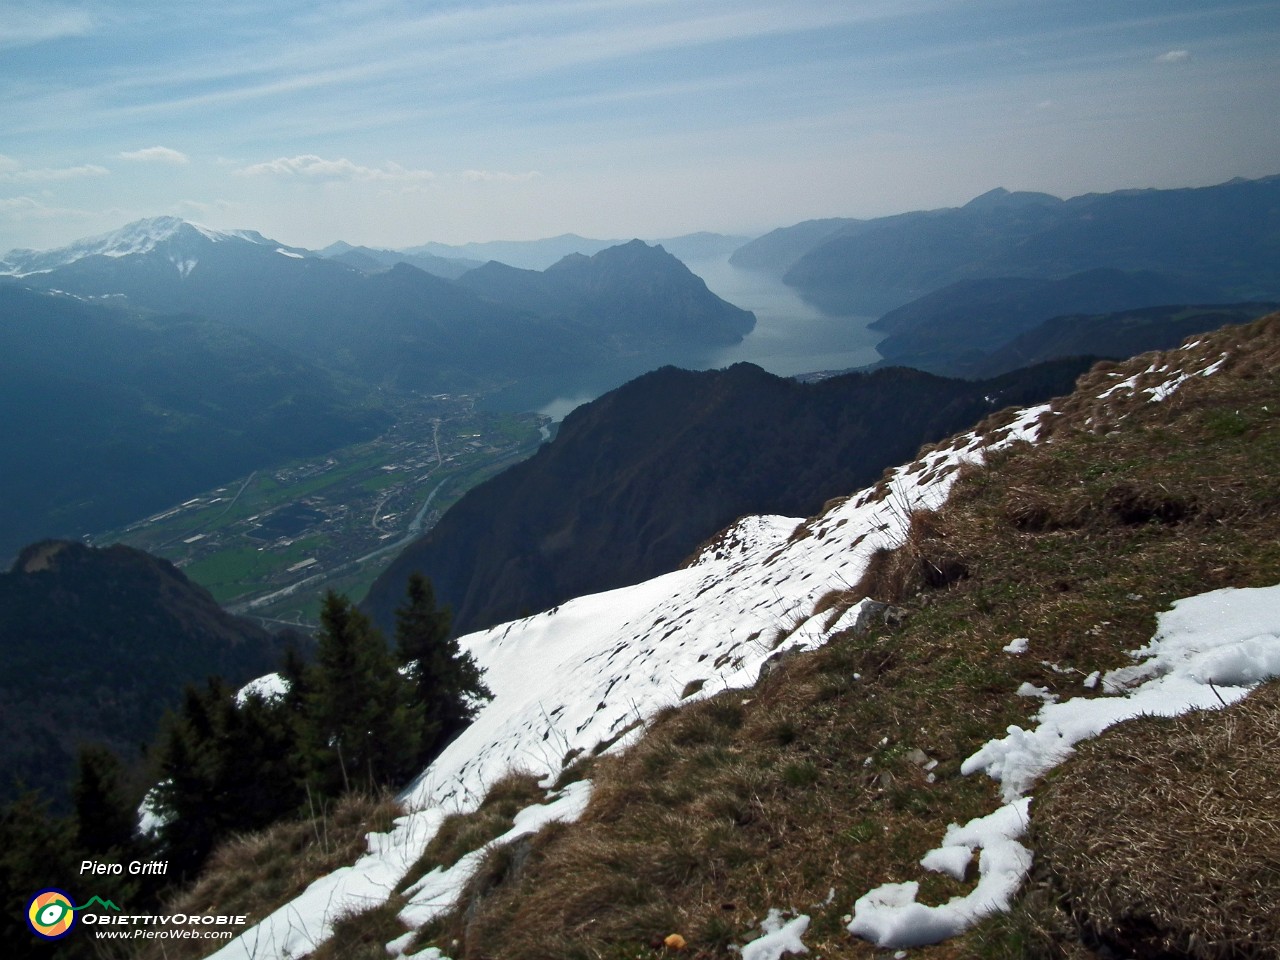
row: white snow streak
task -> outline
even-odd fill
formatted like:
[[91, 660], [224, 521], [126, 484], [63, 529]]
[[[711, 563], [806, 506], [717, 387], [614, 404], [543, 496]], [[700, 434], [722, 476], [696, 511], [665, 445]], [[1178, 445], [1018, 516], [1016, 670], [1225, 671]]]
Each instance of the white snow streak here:
[[[614, 751], [641, 735], [644, 722], [660, 709], [677, 702], [689, 681], [705, 681], [697, 697], [753, 684], [764, 661], [774, 654], [778, 632], [789, 634], [776, 650], [811, 649], [857, 618], [854, 609], [830, 627], [809, 613], [822, 595], [855, 584], [875, 550], [900, 544], [915, 509], [936, 509], [946, 499], [961, 463], [982, 461], [985, 450], [1034, 437], [1046, 405], [1022, 411], [1010, 424], [983, 438], [971, 433], [892, 473], [884, 498], [865, 490], [804, 525], [794, 518], [750, 517], [739, 522], [688, 567], [631, 587], [572, 600], [550, 611], [461, 638], [460, 646], [474, 655], [494, 696], [467, 730], [411, 785], [402, 798], [410, 812], [387, 834], [370, 836], [371, 853], [356, 864], [316, 882], [303, 894], [213, 955], [221, 960], [262, 960], [311, 949], [330, 936], [334, 911], [380, 904], [424, 849], [447, 812], [475, 809], [489, 784], [513, 769], [531, 770], [552, 782], [570, 756], [615, 738]], [[473, 862], [464, 868], [417, 879], [404, 920], [419, 923], [450, 905]]]
[[923, 867], [962, 878], [971, 849], [982, 849], [979, 883], [971, 893], [936, 907], [915, 903], [916, 883], [882, 885], [858, 900], [849, 930], [884, 947], [918, 946], [956, 935], [989, 913], [1005, 910], [1031, 867], [1031, 853], [1017, 841], [1025, 827], [1030, 799], [1024, 795], [1040, 776], [1069, 757], [1077, 744], [1122, 721], [1143, 715], [1175, 716], [1192, 709], [1215, 709], [1243, 698], [1259, 681], [1280, 675], [1280, 587], [1219, 590], [1178, 601], [1157, 619], [1158, 627], [1151, 643], [1130, 654], [1142, 662], [1106, 673], [1101, 680], [1105, 696], [1073, 698], [1060, 703], [1046, 702], [1036, 714], [1032, 730], [1010, 725], [1006, 737], [989, 742], [962, 764], [961, 773], [985, 772], [1000, 783], [1006, 806], [961, 828], [950, 826], [941, 847], [928, 853], [921, 861]]

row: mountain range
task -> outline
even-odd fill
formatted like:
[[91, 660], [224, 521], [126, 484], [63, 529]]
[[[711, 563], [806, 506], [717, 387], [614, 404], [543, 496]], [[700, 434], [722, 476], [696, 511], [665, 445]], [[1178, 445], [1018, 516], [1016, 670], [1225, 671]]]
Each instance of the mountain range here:
[[[433, 243], [407, 248], [404, 253], [414, 255], [428, 255], [477, 262], [497, 261], [519, 269], [542, 270], [573, 254], [592, 255], [624, 241], [586, 238], [575, 234], [565, 234], [555, 237], [526, 241], [490, 241], [452, 245]], [[652, 241], [683, 261], [702, 259], [728, 255], [748, 241], [749, 237], [727, 235], [708, 232], [697, 233]]]
[[1254, 180], [1237, 179], [1216, 186], [1169, 190], [1128, 190], [1060, 199], [1047, 194], [993, 190], [958, 208], [914, 212], [868, 220], [810, 221], [769, 233], [735, 252], [731, 261], [747, 268], [771, 270], [813, 303], [834, 313], [882, 313], [955, 282], [995, 277], [1058, 279], [1098, 268], [1155, 272], [1205, 288], [1211, 301], [1263, 300], [1280, 296], [1280, 269], [1275, 253], [1280, 242], [1280, 175]]
[[[583, 372], [615, 362], [618, 349], [666, 350], [672, 359], [689, 350], [737, 342], [752, 323], [743, 312], [718, 299], [674, 257], [661, 252], [638, 258], [634, 244], [624, 264], [607, 250], [548, 276], [544, 288], [566, 283], [593, 292], [594, 304], [608, 310], [541, 313], [535, 304], [492, 300], [461, 284], [401, 262], [371, 275], [341, 262], [281, 245], [252, 231], [216, 231], [173, 218], [155, 218], [57, 251], [8, 253], [4, 272], [27, 285], [90, 299], [121, 298], [134, 308], [165, 313], [189, 313], [238, 326], [311, 362], [373, 385], [433, 391], [487, 389], [524, 379], [549, 381], [547, 399], [572, 389]], [[642, 288], [650, 291], [643, 314], [621, 309]], [[667, 289], [680, 293], [675, 301], [661, 298]]]
[[922, 443], [940, 438], [1002, 405], [1031, 402], [1064, 392], [1089, 362], [1077, 358], [1020, 371], [994, 381], [949, 380], [902, 368], [839, 376], [808, 384], [775, 376], [747, 363], [704, 373], [665, 368], [645, 375], [569, 413], [554, 440], [530, 458], [468, 492], [424, 538], [406, 548], [372, 586], [363, 605], [387, 628], [411, 573], [417, 569], [432, 578], [440, 599], [454, 607], [457, 630], [470, 630], [548, 608], [569, 598], [634, 583], [676, 568], [705, 540], [742, 515], [757, 513], [806, 515], [843, 491], [874, 481], [886, 467], [907, 457]]

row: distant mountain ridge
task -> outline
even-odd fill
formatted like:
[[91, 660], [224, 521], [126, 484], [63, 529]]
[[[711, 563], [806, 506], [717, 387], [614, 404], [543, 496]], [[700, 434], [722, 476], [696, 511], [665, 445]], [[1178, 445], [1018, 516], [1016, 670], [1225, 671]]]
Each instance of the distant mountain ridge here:
[[[407, 248], [403, 252], [409, 254], [426, 254], [448, 258], [460, 258], [484, 262], [495, 261], [520, 269], [543, 270], [567, 256], [578, 254], [589, 256], [626, 242], [620, 239], [606, 240], [588, 238], [570, 233], [553, 237], [526, 241], [488, 241], [451, 245], [434, 242]], [[704, 231], [696, 233], [649, 241], [654, 245], [660, 245], [680, 260], [699, 259], [727, 255], [749, 241], [748, 237], [727, 235]]]
[[1097, 314], [1158, 304], [1212, 302], [1214, 291], [1210, 286], [1149, 271], [1125, 271], [1109, 268], [1099, 268], [1058, 279], [1008, 277], [962, 280], [942, 288], [887, 313], [872, 323], [871, 328], [888, 334], [876, 347], [887, 362], [909, 365], [943, 375], [965, 375], [974, 362], [1052, 317], [1069, 314]]
[[413, 253], [351, 245], [343, 242], [338, 242], [319, 251], [320, 255], [348, 265], [364, 272], [379, 272], [390, 269], [399, 263], [404, 263], [445, 279], [456, 279], [468, 271], [482, 265], [482, 261], [462, 258], [441, 256], [425, 253]]
[[812, 221], [766, 235], [733, 254], [737, 265], [773, 271], [813, 303], [833, 313], [881, 313], [958, 281], [1004, 276], [1055, 279], [1101, 267], [1132, 271], [1152, 271], [1210, 288], [1215, 300], [1264, 300], [1280, 294], [1280, 175], [1197, 188], [1129, 190], [1083, 195], [1063, 200], [1044, 194], [992, 190], [961, 207], [908, 213], [869, 220]]
[[149, 254], [158, 250], [167, 255], [181, 274], [191, 256], [210, 244], [240, 241], [269, 248], [286, 255], [307, 256], [311, 253], [301, 248], [284, 246], [252, 230], [220, 231], [176, 217], [162, 216], [133, 222], [115, 231], [82, 240], [64, 247], [46, 251], [12, 249], [0, 263], [0, 275], [23, 277], [64, 267], [88, 257], [101, 256], [113, 258]]
[[1002, 405], [1029, 402], [1067, 391], [1088, 362], [1076, 359], [982, 382], [948, 380], [904, 368], [835, 377], [810, 385], [774, 376], [748, 363], [706, 373], [664, 368], [638, 378], [567, 415], [556, 438], [533, 457], [468, 492], [423, 539], [408, 547], [371, 587], [364, 605], [383, 626], [389, 625], [409, 574], [417, 569], [432, 578], [441, 601], [454, 606], [457, 629], [463, 632], [548, 608], [571, 597], [626, 585], [676, 568], [703, 541], [742, 515], [757, 513], [806, 515], [840, 492], [875, 480], [885, 467], [913, 453], [921, 443], [938, 438]]
[[605, 249], [591, 256], [571, 254], [541, 272], [522, 270], [494, 261], [465, 274], [458, 282], [482, 296], [512, 306], [530, 308], [544, 314], [594, 327], [605, 335], [622, 338], [627, 345], [650, 346], [663, 340], [700, 342], [709, 345], [737, 342], [754, 327], [755, 316], [720, 299], [709, 291], [704, 282], [659, 246], [649, 246], [639, 239]]
[[1227, 326], [1248, 323], [1280, 309], [1280, 303], [1263, 302], [1219, 305], [1171, 305], [1136, 308], [1099, 315], [1056, 316], [1047, 320], [970, 365], [967, 372], [975, 376], [994, 376], [1029, 365], [1058, 358], [1089, 354], [1113, 360], [1124, 359], [1146, 351], [1171, 349], [1193, 334], [1208, 333]]
[[[310, 361], [373, 385], [439, 391], [488, 389], [528, 378], [548, 382], [546, 401], [562, 392], [554, 382], [615, 361], [619, 349], [627, 352], [674, 345], [697, 347], [738, 342], [750, 315], [719, 300], [700, 283], [694, 291], [683, 263], [667, 253], [610, 255], [593, 270], [582, 265], [559, 274], [561, 280], [580, 285], [580, 301], [609, 309], [602, 315], [587, 309], [541, 313], [537, 304], [489, 299], [467, 286], [398, 261], [386, 271], [367, 273], [341, 262], [277, 245], [250, 231], [221, 233], [169, 218], [138, 222], [114, 234], [44, 254], [45, 270], [23, 273], [23, 282], [88, 298], [121, 297], [131, 306], [166, 313], [191, 313], [239, 326]], [[648, 291], [643, 312], [618, 309], [641, 289]], [[37, 260], [11, 254], [10, 275], [27, 271]], [[638, 277], [627, 277], [624, 262], [641, 271]]]
[[154, 737], [162, 712], [178, 703], [183, 686], [216, 674], [236, 685], [277, 667], [283, 643], [251, 622], [230, 616], [170, 563], [122, 545], [98, 549], [67, 541], [45, 541], [25, 547], [10, 570], [0, 574], [0, 725], [6, 733], [0, 741], [0, 797], [13, 798], [16, 777], [28, 787], [40, 787], [64, 807], [78, 743], [101, 742], [129, 758]]

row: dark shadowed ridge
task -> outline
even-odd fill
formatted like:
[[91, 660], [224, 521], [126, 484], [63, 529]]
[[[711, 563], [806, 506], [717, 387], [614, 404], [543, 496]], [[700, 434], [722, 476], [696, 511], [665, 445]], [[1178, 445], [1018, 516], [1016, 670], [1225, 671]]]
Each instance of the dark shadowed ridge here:
[[65, 804], [77, 746], [91, 741], [106, 744], [131, 761], [153, 737], [163, 711], [177, 704], [183, 685], [217, 674], [235, 686], [278, 667], [283, 643], [251, 622], [226, 614], [207, 592], [166, 561], [121, 544], [102, 550], [67, 541], [44, 541], [25, 548], [9, 571], [0, 575], [0, 725], [6, 733], [0, 744], [0, 799], [14, 797], [15, 781], [45, 790], [58, 805]]
[[572, 412], [555, 439], [532, 458], [467, 493], [426, 537], [409, 547], [373, 585], [364, 605], [382, 626], [389, 625], [409, 574], [417, 569], [431, 577], [441, 600], [454, 606], [460, 633], [546, 609], [569, 598], [634, 583], [678, 567], [698, 545], [743, 514], [810, 515], [829, 498], [875, 481], [886, 467], [907, 460], [923, 443], [938, 439], [1002, 406], [1032, 402], [1067, 391], [1088, 362], [1073, 360], [1024, 371], [994, 381], [958, 382], [903, 368], [844, 375], [809, 385], [778, 377], [745, 363], [721, 371], [691, 372], [668, 367], [652, 372]]

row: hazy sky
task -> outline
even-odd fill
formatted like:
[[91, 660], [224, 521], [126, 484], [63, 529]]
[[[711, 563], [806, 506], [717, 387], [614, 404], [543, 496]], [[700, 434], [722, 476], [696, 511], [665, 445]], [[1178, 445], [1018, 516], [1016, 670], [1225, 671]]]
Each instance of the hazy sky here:
[[0, 253], [16, 246], [49, 247], [151, 215], [177, 214], [218, 228], [254, 228], [287, 243], [319, 248], [337, 239], [380, 246], [543, 237], [571, 231], [594, 237], [663, 237], [704, 229], [752, 234], [812, 217], [873, 215], [959, 204], [994, 186], [1069, 194], [1139, 186], [1193, 186], [1280, 172], [1280, 4], [1158, 0], [546, 0], [501, 3], [418, 0], [5, 0], [0, 16]]

